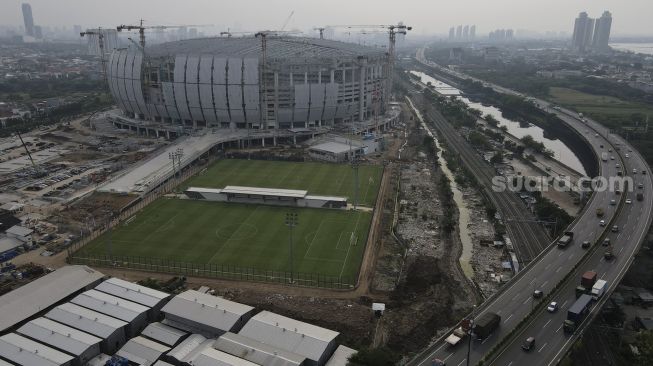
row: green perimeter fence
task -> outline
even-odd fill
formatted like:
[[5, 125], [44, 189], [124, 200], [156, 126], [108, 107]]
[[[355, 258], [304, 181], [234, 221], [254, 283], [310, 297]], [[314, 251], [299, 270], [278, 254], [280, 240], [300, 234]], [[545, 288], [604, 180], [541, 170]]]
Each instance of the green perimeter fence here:
[[151, 257], [144, 257], [105, 255], [75, 252], [70, 254], [67, 261], [71, 264], [82, 264], [92, 266], [155, 272], [229, 280], [263, 282], [306, 287], [351, 290], [356, 286], [352, 278], [331, 276], [315, 273], [293, 272], [286, 271], [264, 270], [259, 269], [217, 264], [184, 262]]

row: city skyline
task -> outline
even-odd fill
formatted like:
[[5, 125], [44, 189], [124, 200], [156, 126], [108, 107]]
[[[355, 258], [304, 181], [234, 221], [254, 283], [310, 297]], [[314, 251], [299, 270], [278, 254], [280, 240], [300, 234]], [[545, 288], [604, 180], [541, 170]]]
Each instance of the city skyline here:
[[[472, 4], [434, 3], [415, 0], [402, 7], [388, 1], [363, 1], [354, 3], [336, 0], [334, 4], [315, 13], [315, 4], [296, 0], [281, 0], [270, 6], [255, 0], [245, 0], [231, 5], [226, 9], [217, 2], [204, 0], [189, 0], [183, 8], [174, 0], [158, 0], [155, 7], [153, 0], [145, 0], [134, 3], [123, 0], [117, 0], [111, 4], [95, 1], [67, 0], [54, 2], [43, 0], [29, 1], [38, 24], [44, 27], [63, 26], [69, 28], [78, 23], [84, 28], [111, 27], [120, 24], [137, 22], [139, 17], [143, 17], [149, 24], [214, 24], [216, 29], [222, 30], [238, 28], [242, 30], [275, 29], [280, 27], [291, 11], [295, 12], [287, 27], [307, 30], [313, 27], [334, 24], [360, 24], [395, 23], [402, 19], [415, 28], [413, 34], [447, 34], [449, 28], [441, 24], [476, 24], [477, 35], [486, 34], [491, 30], [508, 27], [544, 33], [552, 31], [569, 31], [573, 26], [572, 17], [583, 11], [593, 14], [600, 14], [608, 8], [618, 20], [612, 26], [612, 35], [653, 35], [653, 31], [648, 25], [646, 6], [649, 2], [642, 0], [634, 0], [624, 4], [601, 0], [589, 3], [579, 0], [565, 1], [557, 0], [541, 5], [514, 0], [498, 0], [490, 4], [479, 1]], [[24, 22], [21, 12], [21, 0], [4, 0], [0, 6], [0, 25], [23, 26]], [[125, 18], [121, 10], [129, 7], [132, 19]], [[245, 17], [243, 13], [251, 9], [261, 9]], [[351, 11], [342, 13], [339, 5], [347, 6]], [[425, 11], [414, 12], [417, 7]]]

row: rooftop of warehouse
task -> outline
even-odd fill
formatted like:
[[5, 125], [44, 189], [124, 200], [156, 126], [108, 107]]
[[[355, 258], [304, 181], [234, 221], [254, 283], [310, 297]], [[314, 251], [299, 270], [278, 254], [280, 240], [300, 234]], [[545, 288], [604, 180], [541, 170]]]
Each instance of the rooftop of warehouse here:
[[[381, 56], [387, 52], [382, 48], [375, 48], [358, 44], [322, 39], [303, 37], [291, 37], [285, 36], [281, 37], [267, 35], [267, 59], [296, 58], [336, 57]], [[208, 54], [217, 56], [251, 58], [257, 58], [262, 56], [262, 43], [260, 38], [248, 36], [246, 37], [220, 37], [191, 39], [164, 43], [147, 47], [147, 56], [164, 56], [180, 54]]]
[[36, 280], [10, 292], [0, 297], [0, 314], [11, 314], [11, 316], [0, 316], [0, 331], [5, 330], [37, 314], [80, 290], [100, 281], [105, 275], [86, 266], [75, 265], [63, 267]]
[[254, 309], [250, 306], [234, 302], [215, 296], [198, 292], [194, 290], [188, 290], [171, 299], [163, 308], [162, 312], [191, 320], [197, 323], [210, 326], [222, 330], [227, 331], [231, 329], [241, 317]]
[[103, 282], [96, 286], [96, 290], [141, 304], [150, 307], [154, 307], [170, 296], [169, 294], [117, 278], [113, 277]]

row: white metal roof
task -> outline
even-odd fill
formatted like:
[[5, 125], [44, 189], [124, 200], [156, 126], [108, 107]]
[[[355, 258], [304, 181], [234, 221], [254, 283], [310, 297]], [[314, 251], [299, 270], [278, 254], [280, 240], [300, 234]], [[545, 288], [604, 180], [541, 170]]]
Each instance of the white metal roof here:
[[149, 308], [139, 304], [111, 295], [92, 289], [81, 294], [72, 299], [71, 302], [90, 309], [119, 319], [127, 322], [131, 322], [140, 315], [148, 311]]
[[61, 323], [66, 324], [83, 331], [105, 339], [115, 332], [118, 329], [125, 327], [128, 323], [118, 319], [83, 307], [72, 303], [64, 303], [54, 308], [45, 315], [45, 317]]
[[25, 366], [46, 366], [69, 365], [74, 358], [64, 353], [14, 333], [10, 333], [0, 337], [0, 356], [12, 362]]
[[333, 201], [337, 201], [346, 202], [347, 198], [346, 197], [332, 196], [326, 196], [312, 195], [308, 195], [304, 197], [307, 200], [318, 200]]
[[0, 360], [0, 366], [14, 366], [14, 364], [8, 362], [1, 359]]
[[113, 277], [103, 282], [96, 286], [96, 290], [104, 292], [151, 308], [155, 307], [170, 296], [169, 294], [117, 278]]
[[193, 360], [205, 349], [212, 346], [215, 341], [214, 339], [208, 339], [201, 335], [197, 334], [192, 334], [169, 352], [166, 354], [180, 362], [192, 363]]
[[211, 348], [207, 348], [201, 353], [196, 357], [193, 363], [194, 366], [258, 366], [257, 364], [215, 349]]
[[222, 193], [233, 194], [247, 194], [256, 195], [275, 196], [294, 197], [298, 198], [302, 198], [307, 195], [307, 190], [292, 190], [288, 189], [268, 188], [255, 187], [235, 186], [227, 186], [221, 190]]
[[202, 193], [214, 193], [218, 194], [222, 192], [222, 189], [211, 188], [195, 187], [189, 187], [186, 191]]
[[352, 151], [356, 151], [361, 148], [359, 146], [349, 145], [344, 143], [329, 141], [331, 142], [326, 142], [322, 143], [309, 147], [309, 150], [323, 151], [335, 154], [339, 154], [348, 152]]
[[169, 314], [201, 324], [224, 331], [229, 331], [241, 317], [252, 311], [253, 307], [227, 300], [222, 298], [192, 290], [188, 290], [176, 296], [163, 307], [162, 312]]
[[11, 316], [0, 316], [0, 332], [31, 317], [57, 303], [76, 292], [100, 280], [105, 275], [86, 266], [74, 265], [76, 266], [66, 266], [59, 269], [6, 294], [0, 297], [0, 314], [11, 314]]
[[90, 360], [83, 366], [106, 366], [107, 361], [111, 360], [112, 356], [106, 355], [108, 354], [101, 353]]
[[165, 324], [159, 322], [155, 322], [150, 324], [145, 328], [141, 334], [153, 340], [171, 347], [175, 346], [179, 341], [182, 338], [188, 334], [183, 331]]
[[11, 234], [19, 236], [25, 236], [30, 235], [33, 231], [33, 230], [19, 225], [15, 225], [8, 229], [6, 231], [7, 234]]
[[311, 360], [319, 361], [329, 344], [340, 334], [334, 331], [286, 317], [267, 311], [262, 311], [250, 319], [239, 333], [245, 336], [306, 357]]
[[348, 347], [341, 345], [339, 345], [332, 356], [328, 361], [325, 366], [347, 366], [349, 357], [358, 352], [357, 351]]
[[138, 336], [129, 340], [116, 354], [141, 365], [147, 366], [151, 365], [160, 358], [163, 353], [168, 352], [170, 348], [142, 337]]
[[235, 333], [228, 332], [218, 338], [213, 347], [219, 350], [242, 358], [261, 365], [272, 366], [289, 366], [302, 365], [306, 358], [295, 353], [289, 352]]
[[1, 253], [14, 249], [23, 245], [23, 242], [16, 238], [12, 237], [0, 237], [0, 253]]
[[88, 348], [100, 343], [102, 339], [46, 318], [41, 317], [30, 321], [18, 329], [17, 332], [23, 335], [73, 355], [79, 356], [88, 350]]
[[[171, 364], [164, 361], [160, 361], [160, 360], [153, 364], [155, 365], [152, 366], [175, 366]], [[104, 366], [103, 364], [102, 366]]]

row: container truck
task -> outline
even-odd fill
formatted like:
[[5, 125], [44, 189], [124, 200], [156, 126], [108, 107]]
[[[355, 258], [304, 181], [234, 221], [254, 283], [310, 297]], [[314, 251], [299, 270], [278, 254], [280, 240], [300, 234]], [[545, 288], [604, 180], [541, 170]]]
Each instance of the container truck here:
[[601, 159], [603, 162], [607, 162], [608, 160], [608, 153], [606, 152], [602, 152], [601, 155]]
[[581, 281], [581, 285], [587, 289], [591, 289], [597, 279], [597, 273], [594, 271], [586, 271], [582, 276]]
[[604, 293], [607, 287], [607, 281], [605, 280], [597, 280], [595, 284], [593, 286], [591, 292], [591, 294], [594, 300], [598, 300]]
[[482, 339], [487, 338], [500, 324], [501, 318], [498, 314], [489, 312], [485, 313], [475, 320], [473, 327], [473, 331], [477, 338]]
[[563, 236], [559, 239], [557, 244], [559, 248], [560, 247], [565, 247], [572, 242], [574, 234], [574, 233], [570, 231], [566, 231]]
[[569, 309], [567, 315], [567, 320], [565, 320], [563, 324], [563, 328], [566, 333], [573, 333], [582, 322], [586, 316], [589, 312], [589, 307], [592, 302], [592, 296], [585, 294], [576, 300], [576, 301]]

